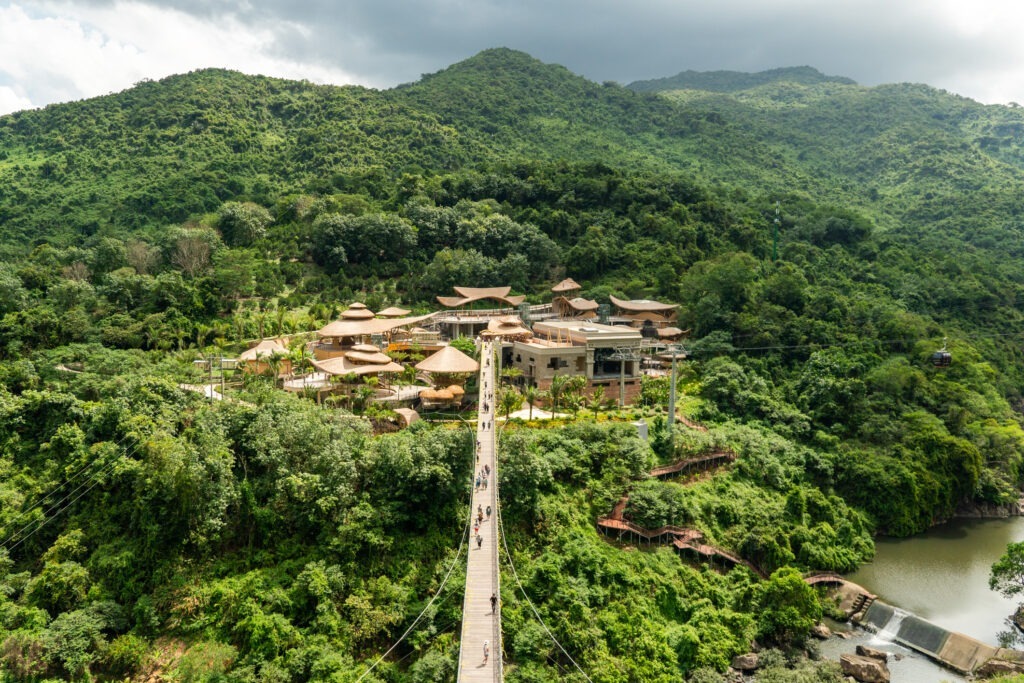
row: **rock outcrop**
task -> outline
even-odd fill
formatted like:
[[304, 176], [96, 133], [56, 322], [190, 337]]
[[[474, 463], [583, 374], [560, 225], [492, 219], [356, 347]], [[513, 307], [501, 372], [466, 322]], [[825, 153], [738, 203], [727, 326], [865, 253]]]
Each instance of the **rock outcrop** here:
[[757, 653], [746, 653], [748, 654], [738, 655], [733, 658], [731, 665], [732, 668], [743, 672], [749, 672], [757, 669], [759, 662]]
[[890, 683], [890, 673], [886, 665], [874, 658], [853, 654], [841, 654], [840, 663], [843, 674], [849, 676], [862, 683]]
[[863, 645], [857, 645], [856, 650], [856, 654], [878, 660], [884, 662], [886, 662], [888, 658], [888, 653], [878, 649]]

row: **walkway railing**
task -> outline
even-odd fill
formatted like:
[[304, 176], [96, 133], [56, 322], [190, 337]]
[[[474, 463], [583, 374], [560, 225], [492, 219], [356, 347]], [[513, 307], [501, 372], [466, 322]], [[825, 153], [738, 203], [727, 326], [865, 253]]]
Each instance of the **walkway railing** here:
[[459, 659], [458, 682], [500, 682], [503, 678], [503, 657], [500, 610], [499, 537], [497, 516], [498, 482], [494, 420], [496, 410], [495, 401], [495, 362], [492, 343], [486, 342], [482, 345], [480, 377], [480, 406], [477, 430], [477, 455], [473, 478], [474, 491], [471, 500], [471, 515], [476, 528], [471, 534], [467, 565]]

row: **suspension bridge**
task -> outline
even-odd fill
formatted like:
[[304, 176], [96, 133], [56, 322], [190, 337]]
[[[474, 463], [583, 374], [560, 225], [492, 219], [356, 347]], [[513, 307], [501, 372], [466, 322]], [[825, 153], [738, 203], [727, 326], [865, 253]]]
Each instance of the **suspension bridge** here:
[[499, 527], [497, 519], [498, 481], [494, 419], [496, 411], [495, 400], [495, 360], [492, 342], [484, 342], [481, 354], [479, 416], [477, 424], [476, 461], [470, 511], [472, 530], [467, 557], [466, 578], [457, 680], [461, 683], [501, 681], [503, 676], [500, 608]]

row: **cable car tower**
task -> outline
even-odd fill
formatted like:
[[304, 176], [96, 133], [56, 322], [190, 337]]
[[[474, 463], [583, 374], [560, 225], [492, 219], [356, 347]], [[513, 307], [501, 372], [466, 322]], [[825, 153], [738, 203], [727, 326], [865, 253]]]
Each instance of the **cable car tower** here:
[[781, 221], [780, 220], [780, 203], [777, 199], [775, 209], [775, 216], [773, 222], [772, 253], [772, 261], [773, 263], [777, 261], [777, 255], [778, 233]]

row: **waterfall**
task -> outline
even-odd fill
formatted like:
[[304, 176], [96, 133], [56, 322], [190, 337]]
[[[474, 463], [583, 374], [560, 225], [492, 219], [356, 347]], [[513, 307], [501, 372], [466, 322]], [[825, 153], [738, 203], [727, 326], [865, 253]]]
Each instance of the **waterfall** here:
[[898, 635], [902, 622], [908, 613], [895, 607], [891, 616], [885, 625], [876, 632], [875, 641], [884, 642], [893, 642]]

